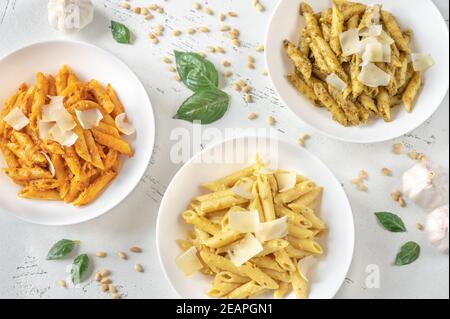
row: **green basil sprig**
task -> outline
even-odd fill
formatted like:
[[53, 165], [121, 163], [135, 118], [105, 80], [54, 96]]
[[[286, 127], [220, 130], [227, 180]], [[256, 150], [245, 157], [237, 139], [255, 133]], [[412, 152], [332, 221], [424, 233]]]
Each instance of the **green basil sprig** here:
[[83, 278], [87, 271], [89, 266], [89, 258], [87, 254], [81, 254], [75, 258], [72, 265], [71, 274], [71, 278], [73, 283], [76, 284], [80, 283], [83, 279]]
[[210, 90], [199, 91], [186, 100], [181, 106], [174, 118], [181, 119], [192, 122], [200, 119], [202, 124], [210, 124], [223, 116], [227, 110], [229, 102], [229, 96], [225, 93], [217, 89], [208, 89]]
[[117, 42], [123, 44], [130, 44], [131, 42], [131, 33], [129, 29], [123, 24], [115, 21], [111, 21], [111, 30], [113, 37], [116, 41]]
[[387, 230], [393, 232], [406, 232], [406, 228], [401, 218], [398, 216], [392, 213], [386, 212], [377, 212], [375, 213], [374, 213], [381, 225]]
[[74, 248], [79, 242], [74, 240], [62, 239], [54, 244], [49, 251], [46, 258], [48, 260], [55, 260], [60, 259], [71, 253]]
[[401, 266], [410, 264], [417, 260], [420, 255], [420, 247], [417, 243], [410, 241], [405, 244], [401, 247], [400, 252], [396, 255], [395, 265]]
[[182, 82], [195, 93], [185, 101], [181, 106], [174, 117], [176, 119], [180, 119], [192, 122], [197, 121], [203, 124], [209, 124], [214, 122], [223, 117], [228, 108], [229, 102], [229, 96], [218, 88], [219, 84], [219, 76], [215, 67], [212, 63], [196, 53], [175, 51], [175, 55], [177, 70]]

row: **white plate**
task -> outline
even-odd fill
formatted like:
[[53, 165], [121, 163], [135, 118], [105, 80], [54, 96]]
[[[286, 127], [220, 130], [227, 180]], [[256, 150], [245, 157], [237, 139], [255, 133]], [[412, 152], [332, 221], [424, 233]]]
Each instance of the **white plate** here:
[[[157, 247], [161, 264], [170, 283], [180, 296], [184, 298], [207, 298], [206, 293], [212, 282], [211, 277], [206, 277], [199, 273], [187, 278], [177, 267], [174, 260], [182, 253], [174, 240], [186, 238], [186, 232], [190, 229], [181, 218], [181, 214], [193, 198], [201, 193], [200, 184], [226, 175], [247, 166], [248, 162], [235, 162], [231, 164], [213, 163], [208, 164], [199, 160], [206, 154], [210, 154], [219, 150], [229, 150], [235, 145], [242, 145], [237, 149], [244, 154], [248, 154], [248, 158], [254, 159], [257, 152], [264, 155], [269, 140], [264, 138], [256, 142], [255, 138], [242, 138], [226, 141], [206, 149], [194, 156], [175, 176], [166, 191], [159, 210], [156, 233]], [[280, 141], [278, 145], [279, 160], [277, 165], [280, 169], [284, 169], [303, 174], [324, 188], [321, 216], [329, 226], [329, 231], [323, 239], [325, 254], [321, 257], [314, 274], [314, 280], [311, 281], [310, 298], [332, 298], [338, 290], [344, 280], [352, 259], [354, 243], [354, 229], [352, 212], [345, 193], [337, 179], [322, 162], [302, 148]]]
[[[18, 198], [16, 194], [19, 189], [1, 170], [0, 175], [0, 212], [9, 212], [21, 219], [34, 223], [48, 225], [66, 225], [78, 223], [89, 220], [109, 211], [123, 200], [136, 186], [145, 172], [153, 150], [155, 132], [154, 117], [151, 103], [143, 86], [134, 73], [121, 61], [109, 53], [95, 46], [79, 42], [65, 41], [50, 41], [31, 45], [18, 50], [8, 55], [0, 60], [0, 104], [15, 91], [22, 81], [29, 84], [35, 83], [34, 79], [36, 72], [41, 71], [46, 74], [56, 74], [59, 68], [64, 64], [69, 65], [82, 80], [96, 79], [105, 84], [111, 83], [116, 90], [125, 106], [128, 116], [136, 128], [137, 134], [129, 140], [135, 152], [134, 158], [123, 160], [123, 167], [119, 175], [104, 193], [92, 204], [78, 209], [62, 202], [54, 202], [27, 200]], [[0, 155], [0, 167], [6, 167], [2, 155]]]
[[[293, 70], [293, 65], [286, 55], [282, 44], [284, 39], [288, 39], [297, 44], [299, 37], [299, 30], [305, 25], [304, 20], [299, 14], [299, 8], [300, 0], [280, 0], [271, 19], [266, 36], [266, 61], [271, 80], [281, 98], [293, 113], [311, 127], [332, 138], [355, 143], [373, 143], [392, 139], [407, 133], [424, 123], [437, 109], [445, 96], [448, 89], [449, 73], [449, 41], [448, 28], [440, 13], [431, 0], [381, 0], [359, 1], [369, 5], [379, 3], [396, 16], [401, 27], [409, 27], [414, 31], [413, 44], [413, 50], [417, 52], [429, 52], [435, 60], [436, 65], [424, 73], [425, 85], [417, 101], [414, 111], [409, 114], [401, 106], [395, 108], [394, 120], [389, 124], [381, 120], [372, 120], [367, 125], [359, 127], [343, 127], [333, 121], [328, 111], [314, 107], [292, 87], [285, 76]], [[320, 11], [331, 6], [331, 0], [307, 0], [316, 12]]]

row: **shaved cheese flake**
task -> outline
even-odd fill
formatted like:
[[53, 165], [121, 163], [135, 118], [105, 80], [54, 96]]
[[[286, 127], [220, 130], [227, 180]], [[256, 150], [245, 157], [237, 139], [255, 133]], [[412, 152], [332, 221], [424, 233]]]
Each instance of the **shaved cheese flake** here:
[[389, 84], [390, 80], [390, 75], [379, 68], [374, 64], [372, 63], [368, 63], [367, 65], [363, 66], [360, 73], [358, 77], [358, 80], [362, 82], [364, 84], [370, 87], [373, 87], [386, 86]]
[[54, 165], [52, 161], [48, 155], [44, 152], [40, 152], [46, 159], [48, 163], [48, 166], [49, 170], [53, 177], [54, 177], [56, 173]]
[[255, 256], [263, 250], [261, 243], [251, 234], [247, 234], [242, 240], [235, 244], [231, 246], [228, 252], [229, 257], [231, 261], [234, 265], [238, 267], [240, 266]]
[[360, 52], [361, 50], [361, 44], [359, 36], [359, 32], [357, 28], [352, 28], [344, 32], [339, 35], [341, 47], [343, 52], [343, 56], [349, 56]]
[[77, 141], [78, 137], [79, 136], [72, 131], [64, 131], [56, 124], [50, 129], [49, 133], [51, 137], [49, 138], [52, 140], [57, 142], [63, 146], [69, 147], [73, 145]]
[[231, 190], [231, 192], [237, 195], [246, 199], [252, 200], [254, 197], [251, 191], [252, 184], [250, 183], [245, 183], [247, 184], [242, 184], [234, 186]]
[[51, 136], [50, 131], [53, 127], [56, 124], [52, 122], [39, 121], [38, 124], [39, 136], [42, 140], [46, 140], [51, 139]]
[[361, 29], [359, 32], [359, 36], [364, 37], [371, 37], [380, 36], [383, 30], [383, 29], [382, 25], [371, 25]]
[[286, 215], [284, 217], [268, 222], [263, 223], [259, 223], [256, 228], [255, 234], [258, 240], [262, 243], [269, 240], [282, 238], [288, 235], [288, 227], [287, 223], [288, 219]]
[[298, 269], [300, 274], [305, 281], [307, 282], [309, 281], [308, 276], [308, 275], [310, 272], [312, 267], [316, 265], [318, 259], [313, 256], [308, 256], [299, 260], [297, 266]]
[[196, 247], [192, 247], [189, 249], [181, 255], [176, 259], [176, 264], [181, 271], [187, 276], [190, 276], [203, 268], [203, 265], [197, 255], [197, 251]]
[[364, 52], [362, 58], [362, 62], [361, 66], [365, 66], [366, 65], [370, 62], [381, 62], [390, 63], [391, 61], [391, 49], [390, 45], [386, 45], [381, 43], [382, 42], [371, 42], [366, 44]]
[[285, 192], [295, 187], [297, 179], [297, 178], [295, 173], [278, 173], [276, 174], [275, 175], [275, 179], [276, 178], [279, 190], [280, 193]]
[[12, 109], [3, 119], [7, 124], [11, 126], [14, 130], [19, 131], [25, 127], [29, 124], [29, 120], [17, 106], [16, 108]]
[[434, 60], [430, 54], [414, 53], [411, 54], [411, 58], [413, 65], [413, 69], [418, 72], [427, 70], [429, 68], [435, 64]]
[[242, 233], [248, 233], [255, 232], [256, 228], [259, 223], [259, 215], [258, 211], [241, 211], [243, 212], [235, 211], [229, 211], [228, 213], [229, 225], [230, 229], [237, 232]]
[[338, 76], [334, 73], [331, 74], [326, 77], [326, 82], [337, 89], [338, 90], [342, 92], [347, 88], [347, 84]]
[[394, 39], [391, 38], [387, 32], [384, 31], [383, 30], [379, 36], [377, 36], [377, 40], [384, 44], [391, 45], [395, 42]]
[[52, 100], [50, 104], [44, 106], [42, 114], [42, 121], [47, 122], [56, 122], [60, 129], [65, 132], [71, 130], [76, 126], [76, 122], [73, 119], [71, 114], [66, 110], [62, 101], [59, 97], [55, 97], [58, 99]]
[[96, 108], [92, 108], [84, 111], [75, 110], [78, 120], [83, 129], [91, 129], [98, 126], [103, 117], [102, 113]]
[[380, 4], [376, 4], [367, 10], [370, 12], [369, 15], [368, 20], [369, 18], [369, 23], [373, 25], [377, 25], [380, 24], [381, 14], [380, 15], [381, 6]]
[[115, 119], [115, 122], [117, 129], [121, 132], [126, 135], [130, 135], [134, 134], [135, 130], [134, 126], [130, 123], [128, 122], [127, 115], [124, 113], [120, 113], [122, 114], [117, 115]]

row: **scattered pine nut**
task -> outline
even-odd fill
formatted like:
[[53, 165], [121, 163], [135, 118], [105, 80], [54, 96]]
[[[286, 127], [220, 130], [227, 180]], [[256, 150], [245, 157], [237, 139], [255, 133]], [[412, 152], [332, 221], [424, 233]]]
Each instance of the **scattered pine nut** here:
[[222, 65], [225, 67], [230, 67], [231, 65], [231, 63], [229, 61], [225, 60], [222, 62]]
[[143, 268], [141, 264], [137, 263], [136, 263], [134, 267], [135, 271], [138, 272], [143, 272]]
[[172, 66], [168, 66], [168, 71], [171, 72], [176, 72], [176, 68]]
[[255, 67], [253, 63], [247, 63], [248, 70], [249, 69], [255, 69]]
[[67, 286], [66, 281], [64, 280], [58, 280], [57, 282], [59, 286], [63, 287], [64, 288], [68, 287]]
[[264, 52], [265, 48], [264, 49], [264, 45], [258, 45], [258, 47], [257, 45], [255, 49], [256, 51], [257, 52]]
[[181, 30], [174, 30], [172, 34], [173, 36], [177, 37], [181, 35], [182, 34]]
[[167, 64], [172, 64], [172, 60], [168, 57], [163, 57], [162, 61]]
[[239, 40], [238, 39], [234, 39], [233, 38], [232, 43], [235, 47], [240, 47], [241, 44]]
[[223, 76], [227, 78], [232, 76], [232, 72], [230, 71], [225, 71], [223, 74]]
[[210, 8], [206, 7], [203, 9], [203, 12], [209, 15], [213, 15], [214, 14], [212, 10]]
[[392, 171], [390, 169], [386, 168], [382, 168], [382, 169], [381, 171], [384, 176], [392, 176]]
[[101, 274], [98, 272], [95, 274], [95, 281], [100, 282], [102, 278]]
[[241, 79], [242, 80], [238, 80], [236, 83], [242, 87], [246, 86], [247, 85], [245, 81]]
[[394, 154], [399, 155], [402, 153], [402, 149], [403, 145], [401, 143], [397, 143], [393, 145], [393, 149], [392, 150]]
[[112, 293], [117, 293], [117, 289], [114, 285], [110, 284], [108, 288], [108, 290]]
[[253, 100], [252, 96], [247, 94], [247, 95], [244, 96], [244, 101], [248, 103], [251, 103]]
[[226, 15], [222, 13], [218, 16], [219, 21], [224, 21], [226, 19]]
[[163, 32], [165, 29], [163, 25], [159, 24], [154, 28], [157, 30], [161, 32]]
[[399, 202], [400, 207], [406, 207], [406, 203], [403, 197], [400, 197]]
[[249, 93], [253, 90], [252, 89], [250, 86], [246, 85], [242, 88], [243, 92], [248, 93]]
[[254, 112], [250, 112], [252, 113], [249, 113], [247, 117], [248, 117], [249, 120], [253, 120], [257, 118], [257, 114]]
[[226, 53], [225, 49], [221, 47], [216, 47], [216, 51], [219, 53], [223, 53], [222, 54]]
[[267, 76], [268, 75], [268, 71], [267, 70], [263, 70], [261, 74], [264, 76]]
[[247, 62], [250, 63], [254, 63], [255, 62], [255, 58], [254, 57], [249, 55], [247, 58]]
[[101, 277], [106, 277], [110, 275], [110, 271], [107, 269], [102, 269], [99, 273]]
[[199, 26], [199, 31], [205, 33], [211, 32], [210, 31], [207, 27], [203, 26], [201, 26], [200, 28]]
[[181, 78], [178, 74], [174, 76], [174, 80], [178, 82], [181, 82]]
[[239, 15], [235, 12], [231, 11], [227, 13], [229, 14], [228, 15], [231, 17], [236, 17]]
[[361, 182], [358, 186], [360, 191], [366, 192], [368, 189], [366, 185], [362, 183]]
[[207, 48], [207, 52], [211, 53], [215, 53], [216, 52], [216, 48], [211, 46], [208, 46]]
[[100, 258], [103, 258], [107, 256], [106, 252], [105, 252], [100, 251], [96, 253], [96, 256]]
[[145, 15], [144, 18], [146, 20], [150, 20], [154, 18], [154, 16], [153, 15], [149, 13], [150, 14]]
[[101, 291], [103, 292], [107, 292], [109, 289], [109, 285], [107, 284], [102, 284], [101, 287]]
[[155, 11], [160, 7], [156, 4], [151, 4], [147, 7], [151, 10]]
[[234, 89], [239, 92], [242, 91], [242, 88], [239, 84], [235, 83], [234, 85]]
[[219, 30], [222, 32], [225, 32], [230, 30], [230, 27], [226, 25], [222, 25]]
[[139, 7], [134, 7], [133, 10], [134, 13], [139, 14], [141, 13], [141, 8]]
[[368, 175], [366, 171], [364, 170], [360, 170], [359, 174], [359, 178], [363, 180], [367, 180], [368, 179]]
[[125, 260], [128, 258], [125, 252], [120, 251], [120, 252], [117, 253], [117, 256], [122, 259]]
[[103, 284], [110, 284], [111, 282], [109, 278], [110, 277], [106, 277], [102, 278], [100, 282]]
[[141, 12], [139, 12], [143, 15], [145, 15], [149, 14], [149, 10], [146, 8], [141, 8]]
[[130, 246], [130, 251], [134, 253], [141, 253], [142, 251], [142, 249], [138, 246], [132, 246], [131, 248]]
[[160, 7], [155, 11], [159, 13], [159, 14], [163, 14], [164, 13], [164, 9], [161, 7]]
[[[307, 134], [305, 134], [299, 138], [298, 142], [300, 146], [304, 147], [305, 145], [305, 141], [311, 137]], [[358, 181], [359, 183], [359, 180]]]
[[274, 120], [273, 116], [269, 116], [267, 119], [267, 123], [271, 126], [273, 126], [275, 123], [275, 118]]
[[232, 30], [231, 28], [230, 35], [232, 35], [236, 37], [236, 38], [240, 36], [240, 31], [234, 28]]
[[416, 227], [419, 231], [423, 231], [424, 230], [424, 226], [422, 224], [418, 223], [417, 222]]
[[196, 2], [194, 2], [192, 6], [194, 8], [192, 9], [199, 10], [202, 8], [202, 7], [200, 3]]
[[256, 2], [255, 9], [260, 12], [266, 11], [265, 10], [265, 9], [263, 5], [259, 2], [257, 4]]
[[120, 295], [117, 293], [112, 293], [111, 297], [112, 295], [112, 299], [120, 299]]
[[196, 30], [193, 28], [188, 28], [187, 31], [187, 33], [191, 35], [196, 33]]
[[351, 181], [352, 184], [357, 185], [360, 183], [361, 183], [361, 179], [357, 178], [353, 178]]
[[396, 202], [398, 202], [400, 200], [401, 196], [402, 196], [400, 191], [398, 190], [396, 190], [391, 193], [391, 198]]
[[121, 5], [122, 8], [126, 9], [130, 9], [130, 4], [127, 2], [123, 2]]

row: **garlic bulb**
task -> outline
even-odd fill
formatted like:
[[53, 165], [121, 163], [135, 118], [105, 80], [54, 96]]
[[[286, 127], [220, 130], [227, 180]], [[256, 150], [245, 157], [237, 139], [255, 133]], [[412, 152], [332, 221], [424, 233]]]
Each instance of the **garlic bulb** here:
[[65, 33], [73, 33], [77, 32], [92, 22], [94, 15], [94, 7], [91, 0], [49, 0], [48, 5], [48, 20], [50, 25], [56, 29]]
[[435, 208], [448, 203], [449, 182], [449, 178], [447, 173], [443, 171], [441, 167], [430, 161], [426, 160], [415, 165], [403, 174], [403, 193], [406, 195], [420, 206], [426, 208]]
[[427, 215], [425, 225], [425, 230], [427, 234], [429, 241], [434, 245], [441, 251], [448, 254], [449, 246], [449, 205], [445, 205], [436, 209], [432, 212]]

